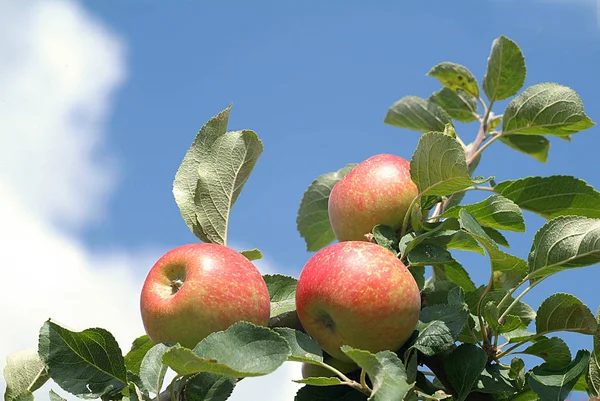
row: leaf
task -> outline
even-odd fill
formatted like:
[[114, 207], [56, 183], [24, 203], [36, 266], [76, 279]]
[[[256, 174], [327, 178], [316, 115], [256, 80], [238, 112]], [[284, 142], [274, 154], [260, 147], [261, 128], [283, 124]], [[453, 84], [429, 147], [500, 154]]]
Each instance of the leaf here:
[[299, 233], [305, 240], [307, 247], [307, 251], [314, 252], [324, 247], [336, 239], [329, 220], [328, 207], [328, 202], [331, 191], [334, 185], [353, 169], [358, 164], [348, 164], [340, 170], [322, 175], [312, 182], [304, 194], [301, 201], [296, 220]]
[[557, 331], [566, 331], [577, 332], [583, 334], [598, 334], [598, 323], [588, 307], [573, 295], [562, 293], [556, 293], [545, 299], [540, 306], [537, 312], [536, 325], [536, 331], [539, 335]]
[[482, 227], [486, 234], [497, 244], [505, 247], [510, 248], [510, 246], [505, 237], [498, 231], [490, 227], [484, 226]]
[[494, 190], [503, 196], [510, 199], [522, 208], [533, 212], [547, 219], [564, 215], [574, 215], [595, 218], [600, 218], [600, 193], [595, 190], [584, 181], [570, 176], [552, 176], [548, 177], [529, 177], [517, 180], [510, 180], [501, 182], [494, 186]]
[[306, 384], [314, 386], [329, 386], [342, 385], [345, 383], [337, 377], [311, 377], [303, 379], [292, 380], [297, 383]]
[[563, 367], [567, 365], [571, 362], [571, 353], [569, 348], [563, 340], [557, 337], [548, 337], [542, 336], [536, 338], [533, 343], [525, 349], [519, 352], [521, 354], [527, 354], [537, 356], [545, 360], [549, 366], [559, 367]]
[[517, 44], [503, 35], [493, 41], [490, 55], [488, 59], [488, 63], [487, 70], [482, 83], [484, 91], [490, 102], [505, 99], [516, 94], [522, 88], [526, 74], [525, 61], [521, 51]]
[[539, 395], [542, 401], [551, 400], [562, 401], [566, 399], [579, 378], [587, 368], [590, 357], [589, 351], [585, 350], [580, 350], [573, 361], [568, 366], [561, 368], [555, 368], [545, 363], [532, 369], [528, 377], [528, 384], [535, 393]]
[[502, 125], [502, 130], [504, 134], [550, 135], [562, 137], [569, 136], [593, 126], [594, 122], [585, 114], [582, 101], [575, 91], [567, 87], [554, 83], [540, 83], [530, 87], [510, 102], [505, 110]]
[[403, 399], [404, 397], [413, 386], [408, 383], [404, 365], [397, 355], [390, 351], [383, 351], [373, 354], [367, 351], [356, 349], [345, 345], [341, 347], [342, 351], [367, 373], [372, 383], [372, 393], [368, 400], [379, 401], [389, 401]]
[[44, 323], [40, 331], [38, 352], [42, 360], [47, 366], [50, 377], [63, 389], [81, 398], [98, 398], [106, 394], [123, 389], [127, 385], [125, 363], [120, 349], [112, 334], [103, 329], [93, 328], [78, 332], [71, 331], [58, 325], [50, 320]]
[[[588, 385], [588, 390], [592, 395], [597, 397], [600, 392], [600, 334], [596, 334], [593, 338], [593, 349], [591, 355], [589, 364], [589, 368], [586, 377], [586, 381]], [[596, 315], [596, 321], [600, 324], [600, 308], [599, 308]]]
[[494, 288], [499, 288], [510, 289], [517, 285], [527, 275], [527, 263], [523, 260], [517, 257], [501, 251], [498, 247], [482, 228], [474, 217], [465, 209], [459, 210], [459, 221], [463, 229], [477, 239], [486, 250], [491, 262]]
[[409, 129], [421, 132], [436, 131], [440, 132], [444, 131], [445, 124], [452, 123], [450, 116], [440, 107], [436, 103], [414, 96], [407, 96], [394, 103], [389, 109], [385, 118], [384, 123], [401, 128]]
[[474, 291], [476, 288], [468, 273], [462, 266], [459, 262], [455, 261], [450, 262], [442, 265], [437, 265], [433, 267], [435, 273], [436, 279], [441, 280], [447, 280], [452, 282], [458, 285], [466, 292]]
[[444, 367], [448, 380], [456, 392], [458, 401], [464, 401], [479, 378], [486, 365], [487, 357], [484, 351], [478, 346], [471, 344], [462, 344], [453, 350], [444, 362]]
[[[42, 386], [49, 378], [45, 365], [40, 358], [36, 349], [28, 349], [10, 354], [6, 357], [6, 365], [4, 369], [4, 379], [6, 383], [6, 388], [4, 396], [4, 401], [15, 401], [21, 397], [29, 398], [29, 395]], [[32, 400], [34, 395], [31, 395]]]
[[503, 135], [499, 138], [501, 142], [512, 148], [530, 156], [541, 162], [546, 162], [548, 157], [550, 146], [549, 140], [542, 136], [516, 135]]
[[472, 96], [477, 97], [479, 96], [479, 88], [475, 76], [465, 67], [461, 65], [449, 62], [442, 62], [431, 69], [427, 75], [435, 78], [443, 85], [447, 88], [454, 90], [460, 89]]
[[509, 332], [503, 333], [502, 336], [507, 339], [510, 343], [514, 343], [523, 341], [528, 339], [534, 336], [536, 334], [522, 329], [518, 329]]
[[163, 356], [171, 347], [164, 344], [157, 344], [148, 351], [143, 359], [140, 369], [140, 377], [143, 385], [146, 389], [155, 394], [159, 394], [161, 391], [165, 375], [167, 371], [167, 366], [162, 363]]
[[411, 267], [415, 266], [436, 265], [447, 263], [454, 261], [450, 253], [444, 248], [435, 244], [425, 243], [421, 243], [410, 251], [407, 256], [408, 261]]
[[548, 222], [535, 234], [528, 261], [530, 274], [533, 281], [537, 281], [563, 270], [588, 266], [600, 262], [600, 219], [593, 219], [575, 216], [562, 216], [553, 219]]
[[[525, 326], [528, 326], [536, 317], [536, 312], [528, 305], [518, 300], [515, 305], [510, 309], [510, 314], [519, 317]], [[465, 297], [470, 309], [471, 313], [476, 314], [477, 312], [477, 305], [485, 289], [485, 286], [480, 286], [476, 291], [467, 293]], [[492, 301], [497, 305], [500, 301], [506, 295], [506, 291], [502, 290], [493, 290], [486, 294], [482, 303], [484, 306], [487, 302]], [[509, 296], [508, 301], [498, 312], [501, 316], [507, 309], [509, 304], [511, 304], [515, 299]], [[523, 333], [519, 334], [515, 333], [517, 335], [522, 335]], [[510, 336], [507, 332], [506, 334]]]
[[422, 290], [425, 284], [425, 267], [423, 266], [409, 266], [409, 271], [418, 285], [419, 290]]
[[473, 204], [452, 207], [442, 214], [442, 217], [451, 217], [458, 218], [461, 209], [467, 210], [481, 225], [500, 230], [505, 230], [521, 232], [525, 232], [525, 224], [522, 212], [518, 205], [509, 199], [499, 195], [492, 195], [484, 200]]
[[377, 243], [378, 244], [395, 253], [397, 253], [398, 241], [397, 234], [395, 230], [391, 227], [385, 225], [381, 225], [377, 224], [372, 230], [374, 238]]
[[342, 386], [320, 387], [307, 385], [301, 388], [297, 393], [294, 399], [296, 401], [366, 401], [368, 396], [348, 386]]
[[173, 347], [166, 352], [163, 357], [163, 362], [179, 374], [187, 375], [203, 372], [208, 372], [230, 377], [245, 377], [265, 375], [274, 371], [291, 355], [290, 347], [285, 339], [272, 330], [246, 322], [239, 322], [230, 326], [227, 330], [213, 333], [204, 339], [192, 350], [178, 346]]
[[295, 299], [297, 280], [293, 277], [276, 274], [274, 275], [264, 275], [263, 278], [267, 286], [270, 297], [271, 305], [271, 317], [273, 317], [288, 312], [296, 310]]
[[498, 364], [488, 364], [481, 373], [474, 386], [473, 390], [477, 390], [479, 392], [493, 394], [502, 393], [502, 392], [511, 394], [517, 391], [514, 385], [508, 374], [508, 370], [500, 368]]
[[146, 334], [135, 339], [132, 344], [130, 351], [126, 354], [124, 358], [126, 369], [139, 376], [140, 371], [140, 367], [143, 359], [148, 350], [155, 346]]
[[291, 354], [288, 358], [288, 360], [293, 361], [310, 363], [315, 362], [323, 362], [323, 356], [321, 348], [310, 336], [300, 331], [289, 328], [275, 328], [274, 331], [282, 336], [287, 342], [291, 350]]
[[509, 373], [508, 372], [509, 377], [515, 381], [516, 387], [520, 390], [522, 390], [525, 384], [525, 365], [524, 361], [520, 358], [514, 357], [511, 361]]
[[421, 312], [420, 320], [416, 328], [418, 335], [412, 347], [417, 349], [427, 356], [431, 356], [449, 349], [453, 346], [462, 329], [469, 317], [469, 313], [463, 305], [457, 305], [440, 304], [424, 307]]
[[202, 125], [176, 174], [173, 185], [173, 193], [181, 214], [191, 231], [202, 241], [226, 245], [229, 218], [231, 210], [263, 150], [263, 145], [255, 132], [248, 130], [226, 132], [231, 105]]
[[236, 384], [236, 380], [234, 378], [221, 376], [214, 374], [204, 372], [195, 375], [186, 381], [185, 388], [185, 401], [226, 401], [231, 394]]
[[52, 401], [66, 401], [66, 399], [62, 397], [55, 392], [51, 389], [49, 392], [49, 400]]
[[240, 253], [249, 260], [251, 261], [258, 260], [263, 258], [262, 252], [258, 249], [254, 248], [255, 249], [241, 251]]
[[435, 132], [430, 132], [422, 135], [412, 158], [410, 165], [411, 179], [418, 187], [420, 196], [427, 195], [446, 195], [463, 190], [476, 182], [470, 179], [463, 146], [454, 139], [446, 135]]
[[475, 98], [461, 90], [455, 91], [446, 87], [444, 87], [439, 91], [431, 95], [428, 100], [435, 103], [444, 109], [451, 118], [458, 121], [467, 123], [477, 120], [477, 104]]

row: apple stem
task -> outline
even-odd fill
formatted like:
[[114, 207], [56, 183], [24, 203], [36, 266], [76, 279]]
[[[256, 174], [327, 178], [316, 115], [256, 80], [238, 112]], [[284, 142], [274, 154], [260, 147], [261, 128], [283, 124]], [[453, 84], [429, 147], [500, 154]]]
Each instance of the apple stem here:
[[180, 290], [184, 283], [182, 279], [174, 279], [176, 280], [172, 280], [170, 284], [171, 286], [172, 292], [171, 294], [173, 295], [177, 293]]

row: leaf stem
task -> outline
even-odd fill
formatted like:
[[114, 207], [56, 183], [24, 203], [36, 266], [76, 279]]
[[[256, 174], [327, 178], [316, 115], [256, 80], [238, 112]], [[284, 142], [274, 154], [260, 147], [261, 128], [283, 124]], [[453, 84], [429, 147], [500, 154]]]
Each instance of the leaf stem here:
[[[513, 301], [502, 314], [499, 318], [499, 322], [501, 325], [503, 321], [506, 317], [510, 311], [522, 298], [527, 293], [542, 281], [543, 280], [540, 280], [533, 283], [529, 286], [524, 289]], [[500, 304], [497, 306], [500, 307]]]
[[422, 195], [418, 194], [411, 202], [406, 212], [402, 225], [400, 234], [400, 238], [402, 238], [406, 233], [408, 226], [408, 222], [410, 218], [412, 211], [413, 208]]
[[170, 397], [171, 401], [177, 401], [177, 398], [175, 398], [175, 382], [183, 375], [176, 375], [172, 380], [170, 384]]
[[341, 379], [344, 384], [349, 386], [369, 396], [370, 396], [372, 391], [366, 384], [363, 388], [362, 381], [362, 376], [364, 369], [362, 370], [361, 375], [361, 383], [358, 383], [353, 380], [349, 378], [339, 370], [323, 362], [317, 362], [316, 365], [323, 367], [329, 370], [337, 375]]
[[370, 388], [367, 384], [366, 381], [366, 372], [363, 368], [361, 371], [360, 380], [360, 384], [362, 388], [368, 390], [370, 394], [372, 390]]
[[487, 142], [486, 142], [473, 153], [467, 161], [469, 164], [469, 161], [472, 162], [477, 159], [482, 152], [495, 141], [500, 138], [504, 134], [500, 133], [499, 134], [493, 135], [490, 138]]

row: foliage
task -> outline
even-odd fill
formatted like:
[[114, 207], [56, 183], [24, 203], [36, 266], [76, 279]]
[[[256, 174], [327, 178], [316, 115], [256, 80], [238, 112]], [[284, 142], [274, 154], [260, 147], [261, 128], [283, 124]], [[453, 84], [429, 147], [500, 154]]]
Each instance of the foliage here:
[[[49, 319], [40, 329], [38, 350], [26, 350], [9, 356], [5, 370], [5, 401], [33, 400], [33, 393], [50, 379], [65, 391], [85, 399], [141, 401], [160, 396], [193, 400], [226, 400], [239, 380], [272, 373], [286, 360], [317, 365], [331, 371], [334, 377], [297, 379], [306, 385], [297, 393], [296, 400], [473, 400], [565, 400], [571, 391], [583, 391], [596, 398], [600, 391], [600, 333], [597, 316], [573, 294], [558, 293], [548, 297], [535, 312], [520, 299], [548, 277], [567, 269], [585, 267], [600, 262], [600, 193], [580, 179], [566, 176], [530, 177], [500, 182], [473, 175], [483, 151], [496, 141], [544, 162], [549, 154], [549, 135], [565, 139], [594, 125], [574, 90], [555, 83], [539, 83], [521, 91], [526, 73], [524, 56], [516, 43], [502, 35], [493, 42], [485, 75], [480, 83], [465, 66], [445, 61], [428, 71], [443, 87], [426, 99], [415, 96], [403, 97], [389, 108], [384, 123], [423, 133], [411, 161], [411, 177], [419, 191], [400, 231], [379, 224], [373, 228], [371, 240], [392, 251], [407, 265], [420, 287], [424, 306], [412, 337], [401, 349], [373, 353], [343, 345], [342, 351], [359, 366], [357, 375], [345, 374], [324, 362], [323, 349], [301, 328], [295, 310], [296, 278], [279, 275], [264, 276], [271, 298], [271, 320], [267, 328], [240, 321], [223, 331], [211, 334], [190, 350], [177, 344], [152, 344], [147, 336], [138, 337], [125, 355], [109, 331], [95, 327], [77, 333]], [[230, 106], [209, 120], [200, 130], [176, 174], [172, 190], [186, 225], [201, 241], [226, 244], [230, 212], [264, 147], [256, 134], [251, 130], [227, 131]], [[350, 164], [335, 172], [323, 174], [310, 184], [300, 203], [296, 224], [309, 252], [320, 250], [335, 239], [326, 211], [331, 188], [356, 165]], [[506, 252], [509, 245], [501, 231], [525, 232], [524, 208], [549, 220], [536, 232], [527, 260]], [[491, 265], [489, 283], [479, 286], [472, 282], [467, 269], [453, 257], [453, 249], [487, 254]], [[594, 349], [572, 352], [563, 340], [551, 334], [566, 331], [593, 336]], [[454, 130], [453, 121], [479, 123], [476, 138], [467, 145]], [[490, 191], [490, 197], [474, 204], [460, 204], [465, 191]], [[538, 356], [543, 363], [529, 368], [518, 355]], [[503, 113], [491, 112], [495, 102], [512, 97]], [[255, 249], [241, 252], [250, 260], [261, 258], [261, 251]], [[169, 368], [177, 375], [168, 387], [163, 381]], [[424, 279], [424, 266], [432, 266], [433, 276]], [[60, 401], [61, 397], [52, 391], [49, 398]]]

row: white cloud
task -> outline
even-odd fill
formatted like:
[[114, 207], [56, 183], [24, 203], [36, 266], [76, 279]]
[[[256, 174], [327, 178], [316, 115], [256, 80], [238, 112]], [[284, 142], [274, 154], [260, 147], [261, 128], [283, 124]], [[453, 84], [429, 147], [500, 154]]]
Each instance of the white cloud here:
[[[0, 243], [2, 247], [0, 306], [0, 371], [4, 368], [6, 355], [25, 348], [36, 347], [39, 328], [49, 317], [77, 331], [94, 326], [106, 328], [114, 334], [123, 351], [128, 351], [132, 340], [143, 332], [139, 311], [139, 293], [146, 271], [166, 249], [156, 249], [94, 253], [74, 235], [73, 228], [80, 228], [102, 217], [116, 178], [115, 164], [103, 143], [111, 98], [125, 77], [124, 46], [118, 37], [74, 2], [66, 0], [0, 1], [0, 25], [5, 33], [0, 38], [0, 108]], [[232, 400], [292, 400], [297, 387], [289, 382], [300, 375], [299, 364], [289, 365], [266, 377], [244, 380], [235, 391]], [[47, 392], [51, 387], [70, 400], [75, 399], [50, 382], [36, 393], [36, 398], [48, 400]], [[269, 262], [260, 264], [261, 269], [270, 270]], [[0, 389], [5, 387], [0, 376]]]

